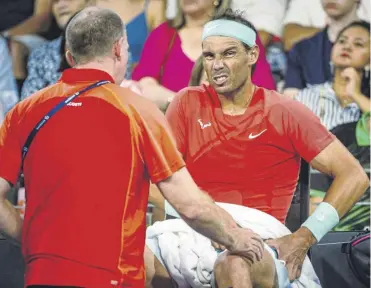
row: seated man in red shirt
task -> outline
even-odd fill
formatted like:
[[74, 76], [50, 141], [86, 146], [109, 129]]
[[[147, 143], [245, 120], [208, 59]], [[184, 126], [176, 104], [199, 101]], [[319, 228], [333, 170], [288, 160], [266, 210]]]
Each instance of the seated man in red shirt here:
[[[359, 164], [335, 137], [327, 131], [316, 116], [302, 104], [272, 91], [254, 85], [251, 81], [251, 71], [259, 55], [259, 51], [255, 43], [256, 35], [248, 22], [237, 15], [227, 13], [206, 24], [203, 33], [203, 63], [210, 85], [187, 88], [178, 93], [170, 105], [166, 114], [177, 142], [178, 147], [196, 184], [210, 194], [215, 201], [238, 204], [266, 212], [284, 223], [297, 183], [302, 157], [316, 169], [333, 176], [335, 179], [324, 200], [313, 215], [294, 233], [267, 243], [278, 251], [280, 259], [285, 261], [290, 280], [298, 279], [304, 258], [309, 248], [337, 224], [339, 220], [355, 203], [365, 191], [368, 185], [368, 178]], [[253, 275], [263, 275], [267, 265], [253, 264], [224, 252], [220, 257], [215, 268], [215, 276], [218, 287], [251, 287], [263, 279], [255, 279]], [[229, 267], [241, 267], [236, 270]]]

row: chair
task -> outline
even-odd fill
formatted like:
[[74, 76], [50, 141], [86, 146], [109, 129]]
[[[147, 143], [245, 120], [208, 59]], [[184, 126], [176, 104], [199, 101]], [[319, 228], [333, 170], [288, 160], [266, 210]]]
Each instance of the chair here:
[[292, 202], [286, 220], [286, 225], [289, 229], [289, 230], [293, 232], [297, 230], [305, 220], [309, 217], [310, 193], [310, 165], [302, 159], [297, 188], [294, 194]]

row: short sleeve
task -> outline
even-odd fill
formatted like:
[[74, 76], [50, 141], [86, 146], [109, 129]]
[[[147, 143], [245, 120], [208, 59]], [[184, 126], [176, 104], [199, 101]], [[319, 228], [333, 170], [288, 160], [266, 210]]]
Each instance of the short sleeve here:
[[166, 112], [166, 117], [176, 141], [178, 149], [184, 158], [186, 151], [186, 119], [182, 102], [182, 98], [186, 96], [187, 91], [180, 91], [174, 98], [170, 104]]
[[304, 105], [297, 101], [291, 99], [280, 104], [282, 111], [284, 130], [288, 136], [295, 150], [305, 161], [310, 162], [335, 139], [335, 136], [328, 131], [321, 123], [319, 118]]
[[0, 129], [0, 177], [15, 185], [17, 181], [19, 175], [21, 163], [21, 149], [17, 131], [18, 123], [16, 123], [16, 115], [14, 107], [11, 111], [9, 111]]
[[152, 103], [148, 103], [146, 110], [147, 112], [144, 111], [141, 116], [141, 130], [140, 134], [142, 153], [147, 171], [153, 183], [156, 183], [164, 180], [183, 167], [185, 164], [176, 146], [174, 139], [171, 134], [169, 125], [161, 111]]
[[159, 81], [160, 75], [160, 71], [163, 60], [168, 49], [169, 39], [170, 28], [167, 22], [162, 24], [152, 31], [148, 37], [144, 45], [140, 60], [136, 67], [134, 69], [132, 75], [132, 80], [138, 81], [145, 77], [151, 77]]
[[306, 86], [303, 75], [302, 63], [301, 62], [300, 51], [299, 47], [300, 43], [298, 43], [298, 44], [294, 46], [288, 54], [287, 61], [287, 69], [285, 77], [285, 88], [291, 88], [304, 89]]

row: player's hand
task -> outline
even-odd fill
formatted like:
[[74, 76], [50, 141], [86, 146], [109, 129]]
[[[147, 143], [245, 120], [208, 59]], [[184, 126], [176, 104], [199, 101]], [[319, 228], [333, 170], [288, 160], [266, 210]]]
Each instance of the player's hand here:
[[343, 100], [345, 100], [349, 102], [354, 102], [355, 98], [361, 95], [361, 77], [353, 67], [348, 67], [341, 72], [341, 76], [346, 82], [345, 97], [347, 98]]
[[232, 255], [237, 255], [243, 258], [252, 264], [262, 259], [264, 250], [263, 241], [260, 236], [249, 229], [240, 228], [236, 228], [234, 238], [234, 243], [232, 247], [228, 247], [228, 249]]
[[300, 228], [299, 230], [292, 234], [287, 235], [280, 238], [265, 241], [269, 246], [274, 247], [277, 251], [279, 255], [279, 259], [285, 261], [290, 281], [292, 281], [299, 278], [302, 270], [302, 266], [308, 251], [311, 246], [316, 242], [313, 236], [310, 231], [305, 228]]

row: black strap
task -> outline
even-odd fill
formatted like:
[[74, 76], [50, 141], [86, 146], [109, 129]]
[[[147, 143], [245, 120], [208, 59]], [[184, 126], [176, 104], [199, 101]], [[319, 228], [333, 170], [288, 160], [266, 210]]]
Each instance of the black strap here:
[[22, 161], [21, 166], [23, 170], [23, 164], [26, 156], [29, 150], [31, 144], [39, 130], [49, 121], [52, 116], [53, 116], [60, 110], [76, 98], [83, 93], [100, 86], [111, 82], [109, 81], [104, 80], [106, 81], [100, 81], [93, 84], [77, 92], [63, 100], [59, 103], [44, 116], [37, 124], [33, 129], [29, 135], [23, 147], [22, 152]]

